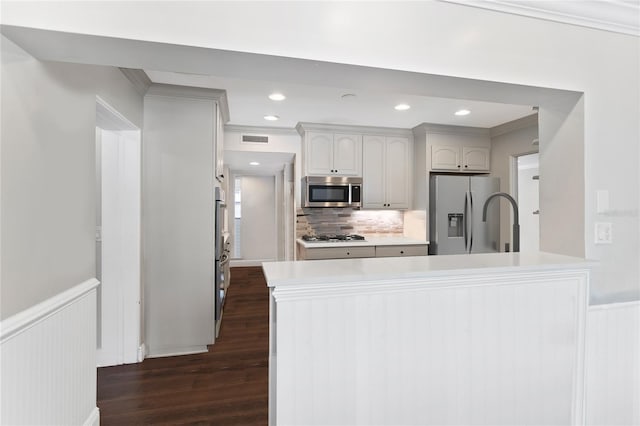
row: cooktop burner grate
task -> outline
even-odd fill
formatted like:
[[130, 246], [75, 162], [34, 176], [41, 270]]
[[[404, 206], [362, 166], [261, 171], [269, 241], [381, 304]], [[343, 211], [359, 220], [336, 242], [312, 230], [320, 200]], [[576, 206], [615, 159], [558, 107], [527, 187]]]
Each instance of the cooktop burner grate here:
[[365, 241], [365, 238], [363, 236], [355, 234], [322, 234], [320, 235], [306, 235], [302, 236], [302, 240], [310, 242], [330, 242], [353, 241]]

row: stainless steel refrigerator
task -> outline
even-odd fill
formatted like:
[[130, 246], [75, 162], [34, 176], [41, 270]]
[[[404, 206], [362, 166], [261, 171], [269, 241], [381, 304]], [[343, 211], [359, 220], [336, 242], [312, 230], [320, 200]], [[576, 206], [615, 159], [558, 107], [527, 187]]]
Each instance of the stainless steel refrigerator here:
[[430, 179], [429, 208], [429, 254], [447, 254], [486, 253], [499, 251], [500, 214], [499, 203], [493, 202], [489, 205], [486, 222], [482, 221], [483, 206], [489, 195], [500, 190], [499, 178], [479, 176], [441, 175], [432, 175]]

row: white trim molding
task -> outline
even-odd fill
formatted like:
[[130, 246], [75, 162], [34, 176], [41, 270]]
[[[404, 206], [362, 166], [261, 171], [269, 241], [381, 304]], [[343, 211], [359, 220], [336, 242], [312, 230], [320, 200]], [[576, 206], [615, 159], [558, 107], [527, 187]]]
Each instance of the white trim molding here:
[[98, 407], [95, 407], [91, 412], [89, 416], [85, 422], [82, 424], [85, 426], [99, 426], [100, 424], [100, 412]]
[[91, 291], [97, 288], [100, 283], [96, 278], [92, 278], [55, 296], [10, 317], [0, 322], [0, 344], [4, 343], [8, 340], [25, 331], [54, 314], [65, 308]]
[[640, 2], [636, 0], [612, 0], [552, 1], [527, 0], [440, 0], [447, 2], [535, 18], [596, 29], [636, 36], [640, 36]]

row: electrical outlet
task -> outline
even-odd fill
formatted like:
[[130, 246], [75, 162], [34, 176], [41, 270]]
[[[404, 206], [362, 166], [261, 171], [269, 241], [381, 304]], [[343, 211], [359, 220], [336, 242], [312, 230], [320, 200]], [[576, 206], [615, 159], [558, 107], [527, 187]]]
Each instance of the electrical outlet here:
[[612, 222], [599, 222], [595, 224], [595, 244], [612, 244]]

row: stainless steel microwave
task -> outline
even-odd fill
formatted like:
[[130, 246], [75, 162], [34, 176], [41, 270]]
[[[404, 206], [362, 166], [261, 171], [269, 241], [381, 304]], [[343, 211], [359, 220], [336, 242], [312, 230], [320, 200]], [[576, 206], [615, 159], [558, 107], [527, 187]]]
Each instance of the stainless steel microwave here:
[[334, 176], [322, 177], [309, 176], [303, 178], [302, 187], [302, 201], [303, 207], [353, 207], [357, 208], [361, 207], [362, 177], [338, 177]]

